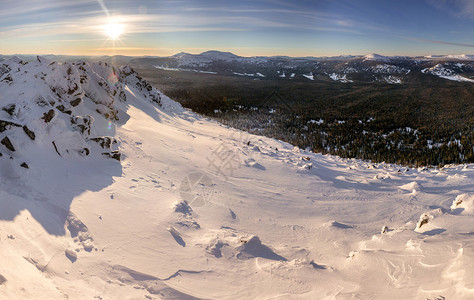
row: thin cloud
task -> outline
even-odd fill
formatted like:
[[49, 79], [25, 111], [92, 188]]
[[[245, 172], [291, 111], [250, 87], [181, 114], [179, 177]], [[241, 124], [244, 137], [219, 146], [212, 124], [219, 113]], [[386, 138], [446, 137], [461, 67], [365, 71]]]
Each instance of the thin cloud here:
[[445, 11], [449, 13], [458, 17], [465, 18], [469, 18], [474, 20], [474, 0], [425, 0], [426, 2], [440, 10]]
[[0, 12], [0, 17], [18, 16], [25, 15], [29, 15], [42, 11], [64, 9], [70, 9], [73, 7], [81, 7], [81, 6], [96, 2], [98, 0], [83, 0], [79, 1], [61, 0], [52, 1], [50, 0], [43, 0], [39, 1], [35, 1], [34, 5], [26, 5], [20, 1], [10, 1], [6, 3], [7, 4], [2, 3], [2, 9]]
[[124, 24], [125, 28], [125, 35], [130, 34], [156, 33], [173, 32], [193, 32], [226, 31], [230, 32], [258, 30], [267, 28], [278, 29], [291, 29], [321, 31], [338, 32], [343, 32], [355, 34], [362, 34], [352, 26], [347, 26], [347, 23], [342, 24], [336, 20], [332, 20], [332, 24], [328, 22], [320, 22], [323, 24], [308, 24], [297, 22], [293, 20], [282, 22], [276, 20], [266, 19], [262, 19], [257, 17], [245, 16], [220, 17], [210, 18], [203, 16], [198, 16], [191, 18], [182, 15], [174, 14], [121, 15], [106, 17], [103, 12], [97, 11], [98, 15], [91, 17], [84, 17], [68, 18], [68, 21], [42, 22], [3, 27], [0, 32], [0, 36], [20, 38], [20, 37], [45, 36], [51, 36], [61, 34], [91, 34], [102, 35], [102, 25], [109, 20], [113, 20], [114, 22]]
[[469, 47], [474, 48], [474, 44], [468, 44], [451, 42], [438, 40], [434, 40], [419, 38], [406, 37], [402, 37], [402, 38], [413, 41], [431, 43], [436, 44], [440, 44], [456, 46], [463, 47]]
[[137, 47], [103, 47], [99, 48], [92, 49], [90, 50], [97, 51], [109, 51], [113, 50], [122, 51], [132, 51], [130, 50], [139, 51], [155, 51], [159, 48], [155, 48]]

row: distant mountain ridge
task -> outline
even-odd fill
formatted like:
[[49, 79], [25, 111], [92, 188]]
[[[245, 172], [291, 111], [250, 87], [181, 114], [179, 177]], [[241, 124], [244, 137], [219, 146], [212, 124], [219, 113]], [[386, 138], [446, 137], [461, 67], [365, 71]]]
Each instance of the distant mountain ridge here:
[[474, 55], [436, 55], [415, 57], [401, 56], [384, 56], [379, 54], [357, 55], [349, 55], [330, 57], [309, 57], [299, 58], [282, 56], [264, 57], [241, 57], [228, 52], [208, 51], [200, 54], [179, 53], [170, 57], [138, 58], [132, 59], [129, 63], [143, 67], [155, 66], [155, 68], [170, 71], [206, 73], [251, 78], [260, 80], [271, 79], [281, 80], [328, 81], [336, 81], [344, 83], [371, 82], [375, 83], [400, 84], [411, 82], [421, 82], [425, 80], [437, 80], [436, 77], [446, 80], [474, 83]]
[[[115, 65], [128, 64], [148, 68], [153, 67], [168, 71], [191, 72], [250, 78], [261, 80], [269, 79], [284, 80], [338, 81], [343, 83], [366, 82], [394, 84], [403, 84], [409, 82], [422, 82], [426, 80], [447, 80], [470, 83], [474, 83], [474, 55], [432, 55], [411, 57], [405, 56], [386, 56], [374, 53], [366, 55], [345, 55], [330, 57], [303, 57], [269, 56], [242, 57], [229, 52], [211, 50], [197, 54], [181, 52], [171, 56], [163, 57], [149, 56], [145, 57], [109, 56], [89, 57], [88, 60], [96, 61], [100, 60]], [[48, 59], [72, 62], [85, 59], [80, 56], [60, 56], [48, 55]], [[25, 56], [18, 56], [24, 60], [35, 60], [35, 57]], [[0, 62], [7, 57], [0, 55]]]

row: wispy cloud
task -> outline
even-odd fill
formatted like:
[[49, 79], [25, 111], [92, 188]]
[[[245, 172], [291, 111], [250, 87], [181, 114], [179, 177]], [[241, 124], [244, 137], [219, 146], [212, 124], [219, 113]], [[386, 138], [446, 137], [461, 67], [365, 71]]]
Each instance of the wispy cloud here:
[[99, 48], [92, 49], [90, 50], [97, 51], [138, 51], [155, 51], [159, 48], [155, 48], [137, 47], [103, 47]]
[[225, 16], [217, 16], [210, 18], [205, 15], [192, 16], [177, 14], [150, 14], [118, 15], [106, 17], [102, 11], [96, 11], [95, 16], [81, 15], [71, 15], [67, 20], [62, 20], [51, 22], [41, 22], [1, 27], [0, 36], [5, 37], [16, 37], [14, 38], [37, 36], [52, 36], [60, 34], [93, 34], [102, 35], [102, 25], [110, 21], [124, 24], [126, 34], [158, 33], [169, 32], [192, 32], [227, 31], [231, 32], [240, 31], [249, 31], [263, 29], [294, 29], [319, 31], [342, 32], [357, 34], [362, 34], [349, 21], [337, 19], [316, 22], [311, 17], [302, 23], [300, 18], [285, 20], [279, 20], [275, 18], [269, 18], [265, 19], [258, 16], [245, 15]]
[[474, 0], [424, 0], [429, 4], [441, 10], [452, 14], [458, 17], [465, 18], [469, 18], [474, 20]]
[[451, 42], [438, 40], [425, 39], [421, 38], [406, 37], [402, 37], [402, 38], [413, 41], [420, 42], [431, 43], [436, 44], [440, 44], [456, 46], [463, 47], [470, 47], [474, 48], [474, 44], [468, 44]]
[[20, 17], [26, 15], [30, 15], [38, 12], [45, 11], [66, 9], [70, 11], [75, 7], [81, 7], [90, 4], [97, 3], [97, 0], [80, 0], [76, 1], [64, 0], [57, 0], [53, 1], [49, 0], [38, 0], [33, 3], [26, 3], [26, 5], [24, 1], [9, 1], [6, 3], [2, 3], [2, 9], [0, 12], [0, 17]]
[[[290, 49], [299, 51], [332, 52], [368, 51], [387, 51], [388, 47], [398, 47], [395, 43], [402, 39], [425, 43], [451, 45], [453, 49], [474, 46], [465, 38], [473, 30], [471, 25], [474, 18], [474, 0], [432, 0], [412, 1], [417, 4], [404, 7], [396, 1], [338, 0], [296, 1], [274, 0], [241, 0], [237, 1], [195, 0], [140, 0], [136, 1], [116, 0], [3, 0], [0, 12], [0, 50], [22, 46], [26, 48], [41, 45], [52, 48], [73, 47], [80, 49], [107, 49], [100, 41], [105, 41], [104, 25], [110, 22], [124, 25], [124, 33], [121, 37], [123, 51], [151, 51], [144, 48], [158, 46], [190, 48], [206, 46], [210, 48], [241, 45], [251, 49]], [[433, 16], [439, 16], [441, 11], [448, 11], [445, 21], [429, 27], [423, 25], [431, 22]], [[421, 16], [412, 9], [422, 6], [428, 12], [428, 16]], [[410, 36], [426, 36], [433, 39], [410, 38]], [[402, 48], [406, 45], [414, 46], [404, 40]], [[448, 34], [456, 30], [457, 34]], [[437, 7], [438, 11], [430, 6]]]

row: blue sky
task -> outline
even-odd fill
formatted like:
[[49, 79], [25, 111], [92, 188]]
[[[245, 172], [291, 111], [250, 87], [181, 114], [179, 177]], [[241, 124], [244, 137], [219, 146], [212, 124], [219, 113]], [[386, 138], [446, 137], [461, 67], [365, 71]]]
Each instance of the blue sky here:
[[[0, 14], [0, 54], [19, 54], [124, 55], [171, 55], [181, 51], [199, 53], [208, 50], [230, 51], [245, 56], [264, 55], [317, 56], [332, 56], [344, 54], [360, 54], [377, 53], [387, 55], [468, 54], [474, 54], [474, 0], [316, 0], [312, 1], [252, 0], [229, 1], [221, 0], [140, 0], [134, 1], [114, 0], [2, 0]], [[115, 41], [103, 31], [107, 23], [120, 27], [122, 33]]]

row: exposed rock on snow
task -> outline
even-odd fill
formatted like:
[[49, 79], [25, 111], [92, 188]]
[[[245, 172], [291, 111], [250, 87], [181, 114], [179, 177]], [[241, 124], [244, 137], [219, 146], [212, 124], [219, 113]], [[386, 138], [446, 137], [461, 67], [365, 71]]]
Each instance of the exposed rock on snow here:
[[9, 136], [5, 136], [0, 142], [3, 145], [9, 150], [13, 152], [15, 151], [15, 148], [12, 143], [8, 137]]
[[180, 232], [174, 227], [172, 225], [168, 230], [177, 243], [183, 247], [187, 246], [186, 245], [186, 243], [183, 239]]
[[188, 201], [179, 201], [181, 202], [177, 203], [174, 209], [175, 212], [177, 212], [181, 213], [185, 215], [191, 215], [193, 211], [192, 209], [187, 202]]
[[438, 227], [432, 225], [432, 221], [443, 214], [443, 211], [440, 207], [429, 212], [425, 213], [420, 216], [419, 220], [416, 225], [415, 231], [420, 232], [425, 232], [425, 234], [427, 230], [437, 229]]
[[253, 235], [249, 237], [241, 238], [242, 245], [236, 248], [237, 254], [237, 258], [246, 259], [257, 257], [260, 257], [271, 260], [281, 260], [286, 261], [285, 258], [277, 254], [266, 245], [262, 244], [258, 236]]
[[65, 252], [66, 257], [73, 263], [77, 260], [77, 254], [74, 250], [68, 249], [66, 249]]
[[70, 233], [72, 238], [74, 238], [74, 241], [82, 246], [84, 250], [88, 251], [92, 251], [94, 247], [93, 243], [93, 239], [89, 232], [87, 226], [72, 213], [70, 212], [66, 220], [66, 226]]
[[[11, 152], [17, 152], [17, 147], [38, 147], [48, 140], [55, 152], [63, 158], [70, 158], [78, 156], [89, 156], [94, 154], [92, 143], [97, 142], [103, 149], [94, 152], [117, 160], [121, 158], [118, 147], [118, 143], [114, 138], [101, 136], [114, 130], [116, 122], [121, 122], [120, 116], [123, 114], [116, 104], [127, 101], [125, 90], [133, 90], [142, 97], [159, 106], [161, 105], [161, 95], [129, 67], [125, 66], [118, 69], [105, 63], [89, 63], [85, 62], [60, 64], [38, 56], [37, 61], [26, 63], [15, 58], [2, 62], [1, 71], [0, 95], [2, 95], [2, 107], [3, 115], [0, 115], [0, 134], [1, 144]], [[16, 128], [23, 127], [23, 133], [32, 141], [40, 141], [37, 143], [26, 142]], [[31, 89], [24, 89], [23, 82], [28, 82]], [[22, 151], [14, 157], [21, 157]], [[42, 125], [38, 120], [44, 121]]]
[[453, 202], [453, 203], [450, 208], [453, 210], [461, 209], [461, 213], [464, 214], [474, 214], [474, 194], [470, 194], [466, 193], [465, 194], [461, 194], [457, 196]]

